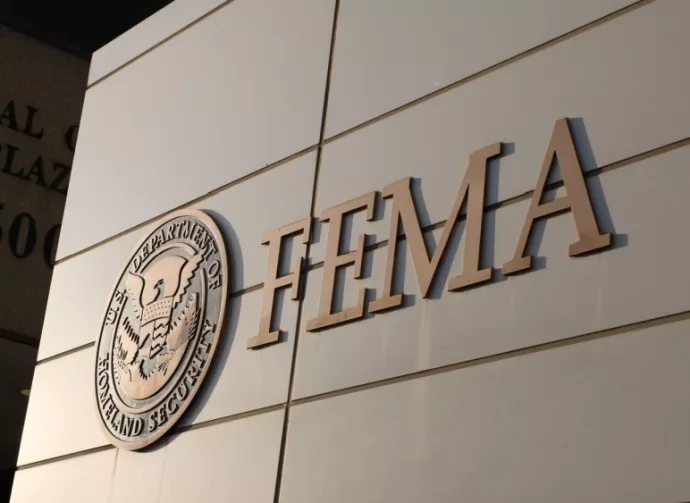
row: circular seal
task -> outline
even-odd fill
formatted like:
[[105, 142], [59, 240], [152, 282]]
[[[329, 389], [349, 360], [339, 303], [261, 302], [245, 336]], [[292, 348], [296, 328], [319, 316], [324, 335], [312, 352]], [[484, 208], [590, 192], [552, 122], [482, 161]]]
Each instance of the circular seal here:
[[98, 342], [95, 369], [95, 395], [102, 428], [109, 440], [118, 447], [133, 450], [142, 448], [159, 439], [176, 423], [193, 400], [208, 370], [221, 332], [227, 293], [228, 274], [225, 247], [219, 229], [209, 216], [197, 210], [184, 210], [168, 216], [154, 231], [139, 244], [121, 274], [109, 299]]

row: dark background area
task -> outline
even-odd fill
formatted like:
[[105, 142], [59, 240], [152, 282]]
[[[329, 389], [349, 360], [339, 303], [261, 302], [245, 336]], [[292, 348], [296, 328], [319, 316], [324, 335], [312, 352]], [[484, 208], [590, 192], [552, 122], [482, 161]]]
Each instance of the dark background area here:
[[93, 52], [173, 1], [171, 0], [0, 0], [0, 23], [16, 30], [74, 54], [84, 59], [89, 60]]

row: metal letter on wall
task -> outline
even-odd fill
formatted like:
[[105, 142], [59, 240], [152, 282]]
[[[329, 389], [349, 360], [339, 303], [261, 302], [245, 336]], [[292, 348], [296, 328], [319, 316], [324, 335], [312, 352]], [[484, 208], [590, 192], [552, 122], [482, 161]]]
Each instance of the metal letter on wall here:
[[362, 275], [364, 246], [366, 234], [360, 235], [355, 249], [344, 254], [339, 253], [342, 229], [343, 217], [348, 214], [365, 209], [367, 210], [367, 221], [373, 220], [376, 200], [376, 192], [371, 192], [363, 196], [323, 211], [321, 221], [330, 221], [326, 249], [326, 256], [324, 261], [322, 285], [317, 317], [307, 322], [307, 331], [312, 331], [361, 318], [364, 314], [364, 305], [366, 293], [366, 288], [360, 289], [357, 305], [332, 314], [332, 307], [336, 273], [339, 268], [354, 263], [354, 278], [359, 279]]
[[299, 294], [302, 259], [298, 258], [291, 272], [279, 277], [280, 250], [284, 238], [299, 234], [303, 234], [303, 243], [308, 243], [310, 239], [311, 218], [307, 218], [265, 233], [261, 244], [269, 246], [267, 273], [263, 288], [263, 294], [259, 327], [259, 334], [248, 340], [247, 348], [256, 348], [279, 341], [280, 330], [271, 331], [273, 309], [274, 305], [275, 293], [278, 289], [292, 287], [291, 299], [296, 300]]
[[384, 188], [383, 198], [392, 198], [391, 226], [389, 236], [385, 278], [381, 297], [370, 304], [370, 312], [382, 311], [400, 306], [403, 301], [403, 293], [392, 294], [395, 265], [395, 250], [399, 238], [398, 231], [399, 221], [404, 228], [420, 291], [422, 297], [427, 297], [442, 257], [446, 249], [464, 201], [468, 199], [467, 210], [466, 241], [464, 253], [463, 273], [449, 280], [448, 289], [454, 290], [491, 280], [492, 267], [480, 270], [480, 259], [487, 161], [501, 153], [501, 144], [497, 143], [474, 152], [470, 156], [467, 170], [461, 182], [454, 205], [446, 222], [436, 250], [430, 259], [410, 189], [411, 178], [403, 179]]
[[127, 449], [138, 449], [150, 444], [168, 432], [190, 405], [206, 374], [219, 341], [227, 298], [228, 270], [225, 247], [221, 234], [212, 218], [198, 210], [183, 210], [167, 217], [137, 247], [121, 274], [109, 299], [98, 342], [95, 369], [95, 392], [102, 430], [114, 445]]
[[[531, 202], [523, 229], [519, 239], [514, 257], [503, 265], [503, 274], [508, 275], [530, 269], [532, 265], [532, 256], [523, 256], [535, 220], [555, 215], [567, 211], [572, 211], [579, 240], [569, 246], [569, 256], [575, 256], [607, 247], [611, 244], [611, 233], [601, 234], [597, 224], [567, 119], [563, 118], [556, 122]], [[554, 163], [554, 158], [557, 158], [567, 195], [545, 203], [541, 202], [549, 174]]]

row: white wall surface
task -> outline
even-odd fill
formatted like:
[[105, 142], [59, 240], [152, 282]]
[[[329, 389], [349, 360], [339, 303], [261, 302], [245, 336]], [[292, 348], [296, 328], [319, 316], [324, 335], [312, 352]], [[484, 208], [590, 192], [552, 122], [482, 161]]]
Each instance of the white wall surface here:
[[323, 0], [258, 0], [231, 2], [87, 91], [70, 191], [74, 194], [66, 204], [58, 257], [65, 257], [125, 230], [318, 143], [323, 104], [334, 4]]
[[[236, 501], [304, 503], [372, 502], [576, 502], [677, 503], [690, 500], [689, 370], [690, 276], [687, 265], [690, 170], [690, 68], [683, 64], [690, 41], [690, 3], [683, 0], [551, 2], [464, 2], [396, 0], [310, 0], [241, 0], [190, 10], [190, 3], [178, 0], [147, 26], [141, 25], [100, 51], [93, 64], [74, 171], [33, 386], [12, 501], [121, 502], [135, 497], [162, 503]], [[100, 432], [92, 396], [93, 349], [109, 292], [134, 245], [149, 231], [151, 220], [183, 204], [211, 212], [227, 237], [231, 271], [227, 327], [204, 388], [171, 435], [151, 449], [136, 454], [109, 447]], [[427, 239], [437, 241], [466, 169], [469, 152], [504, 141], [505, 155], [490, 164], [482, 262], [498, 269], [491, 284], [451, 294], [442, 285], [461, 270], [464, 223], [460, 223], [429, 299], [421, 299], [405, 240], [398, 244], [398, 278], [409, 298], [404, 308], [319, 332], [304, 331], [317, 309], [328, 223], [316, 224], [311, 247], [292, 241], [285, 264], [305, 255], [311, 265], [302, 302], [279, 298], [275, 319], [285, 333], [281, 343], [249, 352], [245, 342], [257, 334], [267, 255], [261, 234], [412, 175]], [[567, 246], [577, 239], [571, 214], [563, 214], [538, 224], [528, 250], [536, 255], [534, 271], [506, 278], [499, 269], [513, 255], [553, 126], [560, 117], [569, 117], [601, 231], [615, 233], [610, 250], [573, 259]], [[350, 307], [364, 285], [381, 295], [391, 206], [378, 199], [377, 221], [366, 222], [360, 212], [345, 224], [343, 238], [352, 247], [361, 233], [372, 234], [361, 282], [346, 268], [336, 292], [337, 303]], [[334, 11], [337, 16], [326, 123], [322, 125]]]
[[421, 2], [390, 0], [348, 0], [341, 3], [327, 130], [327, 136], [335, 135], [531, 49], [636, 2], [632, 0], [581, 0], [577, 2], [529, 0], [465, 0], [461, 2], [450, 0], [428, 0]]
[[178, 0], [171, 3], [99, 50], [93, 54], [87, 83], [90, 85], [105, 77], [186, 27], [219, 6], [225, 3], [225, 0]]
[[71, 458], [55, 463], [45, 464], [19, 471], [16, 475], [12, 501], [31, 503], [46, 501], [53, 503], [70, 503], [81, 501], [91, 503], [109, 502], [117, 503], [150, 499], [175, 503], [194, 501], [220, 501], [221, 495], [231, 501], [262, 502], [271, 501], [278, 462], [283, 412], [271, 412], [180, 434], [168, 439], [147, 453], [134, 453], [111, 448], [104, 451]]
[[689, 493], [690, 438], [687, 434], [690, 406], [685, 386], [690, 374], [687, 358], [690, 351], [688, 320], [413, 380], [297, 406], [292, 410], [280, 502], [419, 502], [452, 503], [460, 500], [490, 502], [627, 502], [636, 503], [686, 501]]

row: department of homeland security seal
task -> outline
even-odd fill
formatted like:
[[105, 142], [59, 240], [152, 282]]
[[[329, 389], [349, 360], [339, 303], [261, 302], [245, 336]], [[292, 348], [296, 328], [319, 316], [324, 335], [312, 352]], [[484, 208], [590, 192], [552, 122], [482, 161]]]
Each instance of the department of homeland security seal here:
[[176, 423], [193, 400], [207, 371], [219, 340], [227, 295], [228, 272], [225, 248], [219, 229], [209, 216], [197, 210], [183, 210], [169, 216], [138, 246], [121, 274], [108, 302], [98, 342], [95, 369], [95, 393], [102, 429], [111, 442], [118, 447], [133, 450], [142, 448], [159, 439]]

